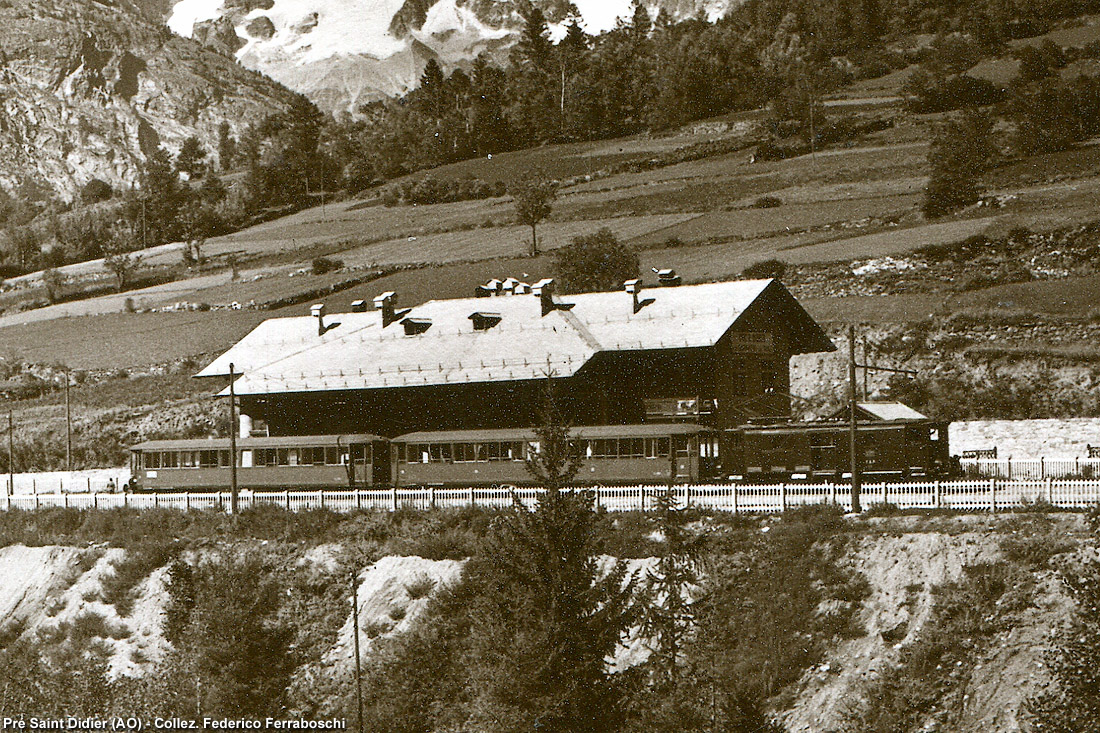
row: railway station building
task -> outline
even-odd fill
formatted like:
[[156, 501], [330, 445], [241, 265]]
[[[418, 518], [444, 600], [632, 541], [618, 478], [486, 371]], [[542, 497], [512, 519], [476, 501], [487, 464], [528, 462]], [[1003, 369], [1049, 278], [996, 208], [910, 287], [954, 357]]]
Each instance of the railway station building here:
[[479, 430], [529, 427], [537, 422], [547, 378], [552, 379], [561, 411], [571, 424], [592, 426], [684, 422], [727, 428], [755, 419], [790, 416], [790, 359], [792, 355], [835, 350], [825, 333], [778, 280], [758, 280], [647, 288], [633, 280], [618, 291], [556, 296], [551, 279], [528, 286], [512, 281], [491, 281], [477, 290], [480, 297], [432, 301], [404, 309], [393, 292], [377, 297], [371, 310], [358, 301], [351, 312], [329, 313], [315, 305], [311, 316], [268, 319], [195, 376], [225, 381], [233, 364], [235, 393], [239, 395], [242, 437], [366, 433], [390, 437], [418, 431]]

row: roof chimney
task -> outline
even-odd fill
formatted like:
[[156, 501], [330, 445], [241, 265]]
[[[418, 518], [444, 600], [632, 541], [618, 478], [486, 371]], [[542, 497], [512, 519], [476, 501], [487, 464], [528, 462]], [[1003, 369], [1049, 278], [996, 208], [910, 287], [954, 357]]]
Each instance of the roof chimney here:
[[545, 316], [556, 309], [556, 305], [553, 299], [554, 284], [554, 280], [550, 278], [544, 278], [536, 283], [531, 289], [533, 293], [540, 299], [541, 309], [541, 315]]
[[352, 302], [351, 307], [352, 312], [357, 313], [366, 312], [367, 309], [365, 300], [360, 299]]
[[641, 308], [640, 299], [641, 283], [640, 279], [632, 279], [624, 282], [624, 287], [626, 292], [632, 295], [633, 307], [633, 313], [638, 313]]
[[324, 322], [324, 315], [325, 307], [323, 303], [312, 305], [311, 308], [311, 313], [313, 317], [317, 319], [318, 329], [318, 335], [320, 336], [324, 334], [326, 330]]
[[658, 275], [658, 283], [662, 286], [679, 286], [682, 281], [681, 277], [676, 274], [675, 270], [671, 269], [665, 269], [651, 268], [652, 271]]
[[374, 298], [373, 302], [376, 309], [381, 311], [382, 315], [382, 327], [384, 328], [397, 319], [396, 310], [396, 303], [397, 297], [395, 292], [390, 291], [382, 294]]

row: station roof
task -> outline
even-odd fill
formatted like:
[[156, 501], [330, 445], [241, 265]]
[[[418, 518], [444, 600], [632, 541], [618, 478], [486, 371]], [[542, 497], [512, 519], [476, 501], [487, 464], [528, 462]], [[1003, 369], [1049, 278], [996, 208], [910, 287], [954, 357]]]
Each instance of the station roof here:
[[750, 307], [758, 303], [791, 322], [790, 344], [794, 354], [835, 350], [827, 336], [777, 280], [751, 280], [642, 290], [636, 311], [632, 294], [621, 291], [558, 296], [555, 308], [544, 315], [539, 296], [521, 295], [431, 301], [399, 312], [400, 317], [383, 327], [380, 311], [326, 315], [324, 332], [320, 334], [315, 316], [269, 319], [195, 376], [228, 376], [230, 363], [244, 375], [235, 383], [236, 394], [253, 395], [515, 381], [574, 376], [596, 353], [713, 347]]

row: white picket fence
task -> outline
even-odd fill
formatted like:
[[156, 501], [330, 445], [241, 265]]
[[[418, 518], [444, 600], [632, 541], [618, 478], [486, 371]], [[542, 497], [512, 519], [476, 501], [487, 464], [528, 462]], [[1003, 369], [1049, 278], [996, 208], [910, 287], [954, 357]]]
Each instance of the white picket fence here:
[[[1048, 479], [987, 479], [893, 483], [864, 483], [860, 492], [861, 507], [866, 510], [882, 503], [903, 509], [946, 509], [964, 511], [995, 511], [1016, 509], [1047, 503], [1056, 507], [1077, 509], [1100, 505], [1100, 480]], [[365, 509], [384, 510], [477, 507], [496, 508], [511, 506], [515, 499], [530, 507], [537, 501], [542, 490], [528, 487], [478, 487], [325, 491], [239, 492], [239, 509], [271, 504], [291, 511], [322, 509], [343, 512]], [[814, 484], [793, 483], [766, 485], [725, 484], [677, 485], [673, 490], [679, 505], [737, 513], [777, 513], [799, 506], [835, 504], [850, 512], [852, 506], [850, 485], [844, 484]], [[141, 509], [164, 508], [184, 510], [228, 510], [232, 501], [229, 493], [173, 493], [87, 493], [21, 494], [0, 496], [0, 510], [62, 507], [79, 509], [131, 507]], [[609, 511], [650, 510], [655, 496], [668, 490], [666, 486], [597, 487], [593, 490], [598, 506]]]
[[1100, 459], [1087, 458], [1055, 459], [1038, 458], [1034, 459], [962, 459], [959, 464], [968, 477], [985, 478], [1018, 479], [1073, 478], [1085, 479], [1100, 478]]

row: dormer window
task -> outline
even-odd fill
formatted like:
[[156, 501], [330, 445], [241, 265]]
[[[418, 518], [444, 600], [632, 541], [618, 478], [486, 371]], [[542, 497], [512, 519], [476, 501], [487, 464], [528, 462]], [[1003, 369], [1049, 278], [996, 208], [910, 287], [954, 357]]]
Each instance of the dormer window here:
[[502, 319], [500, 313], [480, 312], [474, 312], [469, 317], [472, 322], [475, 331], [485, 331], [494, 327], [500, 323]]
[[432, 324], [431, 320], [423, 318], [407, 318], [402, 321], [406, 336], [418, 335], [423, 333], [429, 329]]

